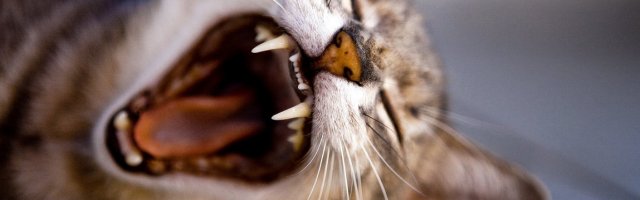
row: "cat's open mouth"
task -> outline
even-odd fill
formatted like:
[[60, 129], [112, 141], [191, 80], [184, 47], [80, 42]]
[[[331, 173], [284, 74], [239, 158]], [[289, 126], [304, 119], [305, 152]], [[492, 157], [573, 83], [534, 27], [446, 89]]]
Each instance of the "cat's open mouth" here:
[[216, 25], [160, 79], [140, 92], [124, 107], [111, 118], [112, 122], [107, 131], [106, 143], [113, 160], [125, 171], [156, 176], [179, 173], [200, 176], [211, 176], [261, 182], [274, 180], [293, 171], [308, 150], [310, 137], [303, 133], [308, 133], [310, 128], [311, 97], [312, 91], [300, 68], [304, 59], [294, 42], [270, 19], [258, 16], [245, 16], [226, 20]]

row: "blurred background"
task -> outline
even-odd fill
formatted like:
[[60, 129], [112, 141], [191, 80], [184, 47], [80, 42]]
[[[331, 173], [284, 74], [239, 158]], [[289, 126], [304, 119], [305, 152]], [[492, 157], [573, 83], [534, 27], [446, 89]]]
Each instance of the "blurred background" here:
[[459, 131], [485, 148], [527, 169], [545, 183], [554, 199], [640, 199], [640, 1], [635, 0], [455, 0], [416, 0], [424, 15], [435, 46], [444, 63], [448, 78], [451, 120]]

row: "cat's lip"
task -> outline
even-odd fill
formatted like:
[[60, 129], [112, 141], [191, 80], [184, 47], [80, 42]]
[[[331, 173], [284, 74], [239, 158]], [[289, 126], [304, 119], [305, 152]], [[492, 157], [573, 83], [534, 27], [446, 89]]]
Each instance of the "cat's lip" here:
[[[271, 32], [278, 31], [278, 27], [271, 19], [257, 16], [244, 16], [223, 21], [211, 31], [170, 70], [154, 84], [147, 87], [111, 118], [113, 124], [107, 128], [107, 145], [115, 162], [126, 171], [157, 176], [168, 174], [183, 173], [192, 175], [233, 178], [248, 181], [268, 181], [276, 179], [289, 173], [308, 149], [310, 137], [302, 133], [309, 133], [310, 113], [310, 99], [313, 93], [300, 68], [305, 56], [300, 54], [295, 42], [291, 41], [289, 51], [272, 51], [254, 54], [249, 52], [255, 44], [252, 39], [260, 37], [259, 27]], [[201, 136], [174, 124], [182, 121], [217, 120], [221, 109], [226, 108], [219, 102], [228, 102], [230, 106], [240, 105], [236, 111], [230, 111], [230, 117], [223, 120], [232, 119], [236, 125], [224, 122], [219, 125], [209, 125], [199, 122], [188, 127], [197, 126], [211, 132]], [[182, 133], [169, 133], [155, 130], [168, 130], [189, 131], [186, 142], [176, 142]], [[248, 98], [236, 93], [237, 90], [248, 90], [253, 96]], [[235, 100], [216, 100], [225, 96], [229, 96], [246, 102], [241, 105]], [[194, 109], [206, 117], [191, 117]], [[288, 122], [271, 120], [272, 116], [275, 120], [286, 120], [297, 118]], [[167, 137], [175, 139], [164, 140], [156, 139], [160, 137]], [[193, 102], [199, 102], [200, 106], [194, 106]], [[304, 100], [298, 104], [299, 99]], [[279, 114], [273, 114], [285, 110]]]

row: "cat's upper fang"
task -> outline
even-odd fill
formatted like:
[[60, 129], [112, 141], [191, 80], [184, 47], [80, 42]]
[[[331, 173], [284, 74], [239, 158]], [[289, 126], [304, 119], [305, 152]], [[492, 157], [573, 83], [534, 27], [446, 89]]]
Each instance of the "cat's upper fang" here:
[[271, 50], [282, 49], [294, 49], [296, 46], [295, 42], [286, 34], [283, 34], [277, 37], [266, 41], [253, 48], [251, 51], [253, 53], [257, 53]]
[[296, 118], [304, 118], [309, 117], [311, 113], [311, 109], [310, 102], [306, 101], [301, 103], [288, 109], [276, 114], [271, 118], [274, 120], [284, 120]]

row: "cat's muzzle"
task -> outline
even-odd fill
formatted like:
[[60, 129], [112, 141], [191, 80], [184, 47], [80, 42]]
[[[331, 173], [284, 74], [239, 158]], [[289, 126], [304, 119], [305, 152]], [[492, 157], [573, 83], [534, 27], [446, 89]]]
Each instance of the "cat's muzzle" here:
[[106, 145], [114, 162], [126, 172], [144, 174], [154, 178], [169, 174], [181, 174], [206, 177], [222, 177], [251, 182], [266, 182], [275, 180], [295, 171], [309, 148], [313, 95], [312, 82], [306, 78], [309, 72], [303, 66], [310, 62], [291, 37], [270, 18], [252, 15], [233, 18], [219, 23], [208, 32], [163, 75], [142, 90], [111, 117], [111, 125], [107, 127]]

